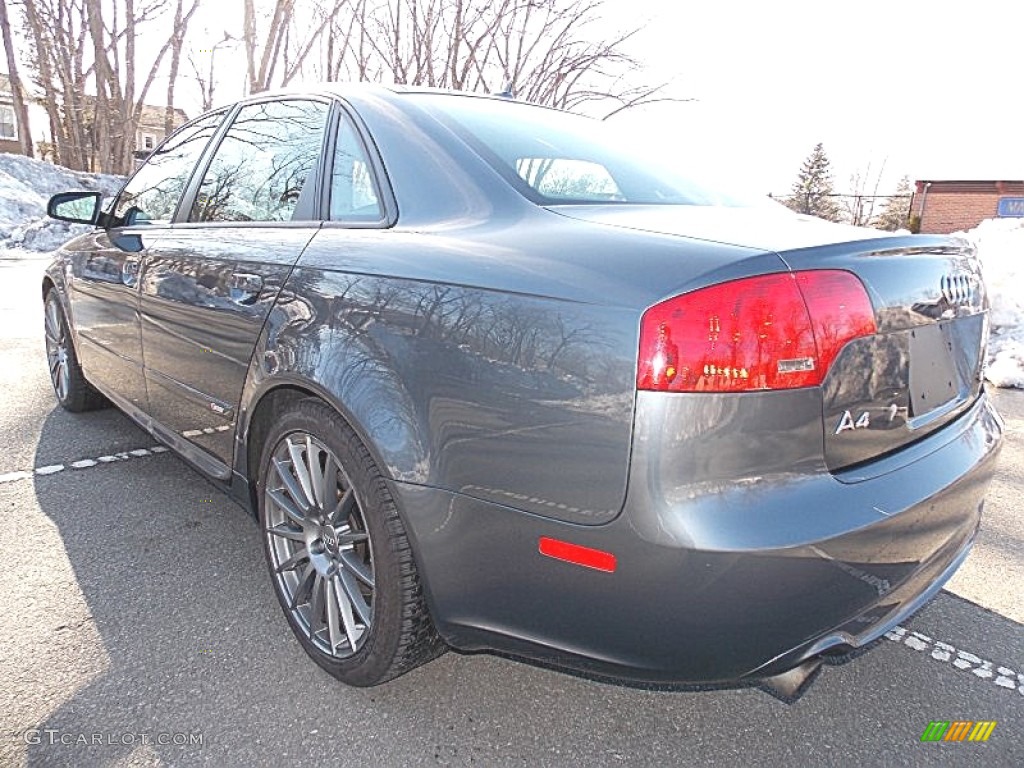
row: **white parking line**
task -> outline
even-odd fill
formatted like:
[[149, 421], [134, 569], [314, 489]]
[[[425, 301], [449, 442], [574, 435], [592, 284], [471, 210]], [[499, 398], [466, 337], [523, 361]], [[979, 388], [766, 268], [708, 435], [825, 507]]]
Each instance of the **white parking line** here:
[[958, 649], [947, 643], [939, 641], [921, 633], [898, 626], [884, 636], [890, 640], [919, 652], [927, 652], [931, 658], [941, 663], [950, 665], [958, 670], [971, 672], [975, 677], [992, 683], [998, 687], [1011, 691], [1015, 690], [1024, 697], [1024, 674], [1004, 666], [999, 666], [974, 654]]
[[53, 475], [68, 470], [81, 470], [112, 463], [156, 455], [167, 452], [168, 448], [161, 445], [145, 448], [134, 449], [100, 456], [93, 458], [87, 458], [65, 463], [46, 465], [37, 467], [32, 470], [19, 470], [0, 474], [0, 484], [13, 482], [37, 476]]
[[[927, 652], [932, 659], [962, 671], [970, 671], [976, 678], [990, 682], [1003, 689], [1017, 692], [1024, 697], [1024, 674], [1007, 667], [995, 664], [967, 651], [958, 649], [950, 644], [934, 639], [922, 633], [898, 626], [884, 635], [887, 639], [918, 652]], [[14, 482], [32, 477], [56, 474], [68, 470], [82, 470], [102, 465], [169, 452], [167, 447], [158, 445], [147, 448], [136, 449], [58, 464], [46, 465], [30, 470], [20, 470], [0, 474], [0, 484]]]

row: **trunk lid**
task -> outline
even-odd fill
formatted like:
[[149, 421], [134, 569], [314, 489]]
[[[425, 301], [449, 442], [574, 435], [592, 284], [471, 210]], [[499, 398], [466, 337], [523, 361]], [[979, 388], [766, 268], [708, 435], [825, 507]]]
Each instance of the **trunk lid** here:
[[741, 209], [720, 207], [678, 206], [553, 206], [560, 215], [600, 224], [774, 251], [792, 270], [837, 269], [853, 272], [863, 282], [874, 307], [878, 330], [875, 335], [850, 341], [836, 359], [822, 385], [825, 462], [831, 471], [843, 470], [842, 479], [856, 480], [872, 476], [867, 463], [929, 435], [964, 412], [981, 393], [985, 349], [988, 333], [988, 303], [978, 261], [970, 243], [952, 237], [916, 235], [894, 236], [886, 232], [835, 224], [770, 207]]
[[[849, 270], [859, 277], [867, 289], [876, 313], [877, 334], [849, 342], [834, 362], [822, 386], [825, 457], [830, 470], [847, 469], [886, 454], [922, 438], [955, 419], [979, 396], [982, 386], [985, 347], [988, 334], [988, 303], [978, 261], [970, 244], [952, 237], [910, 236], [879, 241], [851, 243], [781, 252], [780, 256], [795, 270], [824, 268]], [[872, 474], [867, 470], [844, 473], [844, 479], [865, 479]]]
[[550, 211], [574, 219], [607, 226], [715, 242], [767, 251], [778, 252], [840, 242], [884, 239], [892, 236], [888, 232], [833, 223], [815, 217], [796, 214], [782, 206], [770, 202], [764, 205], [752, 207], [665, 205], [661, 206], [613, 204], [591, 205], [561, 205], [548, 207]]

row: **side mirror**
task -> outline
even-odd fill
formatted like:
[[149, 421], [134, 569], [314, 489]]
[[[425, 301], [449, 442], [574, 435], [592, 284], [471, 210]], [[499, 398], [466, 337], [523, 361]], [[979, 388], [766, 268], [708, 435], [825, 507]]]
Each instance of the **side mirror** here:
[[47, 214], [54, 219], [73, 223], [90, 224], [96, 224], [99, 216], [102, 196], [100, 192], [66, 192], [57, 194], [50, 198], [47, 207]]

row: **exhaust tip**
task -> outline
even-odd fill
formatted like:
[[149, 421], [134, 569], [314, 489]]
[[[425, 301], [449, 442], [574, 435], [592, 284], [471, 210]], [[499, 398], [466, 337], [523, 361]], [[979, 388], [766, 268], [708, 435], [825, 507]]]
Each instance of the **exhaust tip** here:
[[806, 661], [795, 667], [777, 675], [760, 680], [758, 686], [767, 693], [783, 703], [792, 704], [801, 698], [820, 671], [823, 663], [821, 658], [816, 657]]

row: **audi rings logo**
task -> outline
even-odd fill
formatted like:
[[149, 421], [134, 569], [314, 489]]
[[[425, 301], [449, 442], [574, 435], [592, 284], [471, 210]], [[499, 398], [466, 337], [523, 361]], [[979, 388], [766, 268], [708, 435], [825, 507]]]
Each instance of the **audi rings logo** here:
[[962, 274], [943, 275], [940, 282], [940, 287], [942, 295], [949, 304], [956, 306], [966, 304], [970, 301], [972, 290], [972, 278], [968, 275]]

